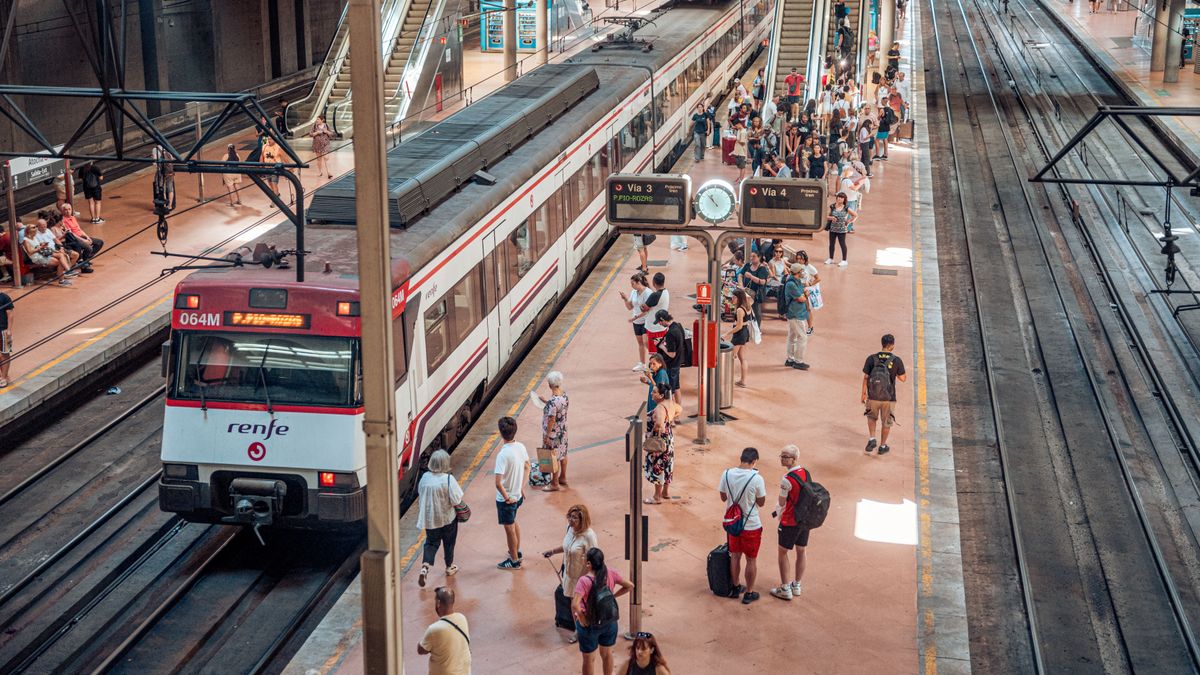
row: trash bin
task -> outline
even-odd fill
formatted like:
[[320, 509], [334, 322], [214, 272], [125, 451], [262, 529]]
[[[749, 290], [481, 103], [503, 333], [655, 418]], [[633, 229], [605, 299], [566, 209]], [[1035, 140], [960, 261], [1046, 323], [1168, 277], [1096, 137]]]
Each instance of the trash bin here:
[[733, 407], [734, 380], [735, 382], [734, 367], [733, 346], [730, 342], [721, 341], [719, 352], [719, 371], [720, 375], [719, 388], [720, 400], [719, 409], [727, 409]]

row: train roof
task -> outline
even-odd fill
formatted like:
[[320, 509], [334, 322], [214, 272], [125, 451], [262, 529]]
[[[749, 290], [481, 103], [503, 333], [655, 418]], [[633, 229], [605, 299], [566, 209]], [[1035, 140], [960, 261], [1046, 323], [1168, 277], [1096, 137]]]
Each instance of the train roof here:
[[[647, 53], [639, 49], [608, 49], [580, 54], [555, 65], [539, 68], [447, 118], [442, 124], [475, 118], [478, 107], [497, 97], [571, 69], [594, 70], [599, 85], [579, 98], [578, 102], [502, 158], [488, 166], [487, 171], [497, 179], [493, 186], [469, 181], [402, 228], [392, 228], [391, 256], [399, 262], [394, 267], [417, 271], [438, 256], [543, 168], [555, 163], [562, 153], [581, 139], [582, 133], [616, 110], [622, 100], [648, 81], [649, 73], [668, 65], [685, 47], [698, 38], [735, 2], [730, 1], [707, 6], [679, 6], [668, 9], [636, 33], [636, 37], [651, 41], [655, 47]], [[355, 230], [344, 225], [311, 223], [305, 227], [306, 249], [311, 252], [306, 261], [306, 278], [317, 279], [328, 262], [335, 277], [357, 279]], [[279, 244], [292, 239], [294, 227], [284, 222], [259, 240]], [[321, 200], [323, 191], [337, 189], [344, 198], [346, 181], [352, 186], [355, 172], [350, 172], [331, 185], [317, 190], [313, 201]], [[437, 127], [433, 127], [389, 152], [397, 153]], [[274, 271], [270, 274], [287, 274], [290, 280], [292, 272]]]

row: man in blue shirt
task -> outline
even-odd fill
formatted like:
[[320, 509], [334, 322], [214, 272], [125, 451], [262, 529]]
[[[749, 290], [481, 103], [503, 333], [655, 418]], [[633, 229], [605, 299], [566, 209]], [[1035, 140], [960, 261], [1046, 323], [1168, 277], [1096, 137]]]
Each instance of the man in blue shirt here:
[[805, 267], [800, 263], [792, 263], [791, 274], [787, 277], [783, 291], [787, 300], [786, 307], [786, 315], [788, 323], [787, 352], [785, 366], [805, 371], [810, 367], [804, 360], [808, 338], [806, 329], [809, 316], [809, 302], [806, 289], [800, 279]]

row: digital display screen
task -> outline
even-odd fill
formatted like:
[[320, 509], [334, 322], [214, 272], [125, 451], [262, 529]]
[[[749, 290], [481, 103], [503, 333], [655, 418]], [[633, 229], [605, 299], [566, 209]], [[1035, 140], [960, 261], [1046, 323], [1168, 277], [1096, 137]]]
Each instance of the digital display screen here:
[[749, 179], [742, 184], [742, 225], [750, 227], [757, 226], [804, 232], [815, 232], [823, 228], [822, 216], [825, 212], [826, 194], [823, 182], [806, 179]]
[[750, 206], [750, 218], [754, 224], [767, 225], [771, 224], [785, 226], [806, 226], [810, 227], [816, 224], [816, 213], [811, 210], [766, 208]]
[[647, 225], [686, 225], [690, 220], [690, 188], [688, 178], [680, 176], [657, 176], [613, 175], [608, 179], [606, 193], [608, 220], [614, 224]]
[[283, 328], [306, 329], [310, 328], [310, 314], [295, 314], [227, 311], [224, 315], [224, 324], [228, 326], [237, 326]]

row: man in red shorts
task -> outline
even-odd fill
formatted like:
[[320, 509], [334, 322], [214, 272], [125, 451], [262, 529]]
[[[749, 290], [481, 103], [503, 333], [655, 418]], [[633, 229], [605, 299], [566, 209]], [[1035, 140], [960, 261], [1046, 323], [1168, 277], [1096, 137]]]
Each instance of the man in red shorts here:
[[[723, 473], [718, 487], [721, 497], [725, 501], [727, 508], [736, 502], [741, 509], [745, 523], [743, 531], [737, 536], [727, 534], [728, 546], [731, 557], [731, 574], [734, 590], [730, 597], [742, 596], [742, 604], [749, 604], [759, 599], [759, 594], [753, 590], [757, 574], [756, 560], [761, 543], [762, 529], [759, 510], [766, 502], [765, 482], [755, 467], [759, 458], [759, 452], [753, 447], [742, 450], [739, 466], [727, 470]], [[745, 585], [740, 585], [742, 555], [746, 557]]]

